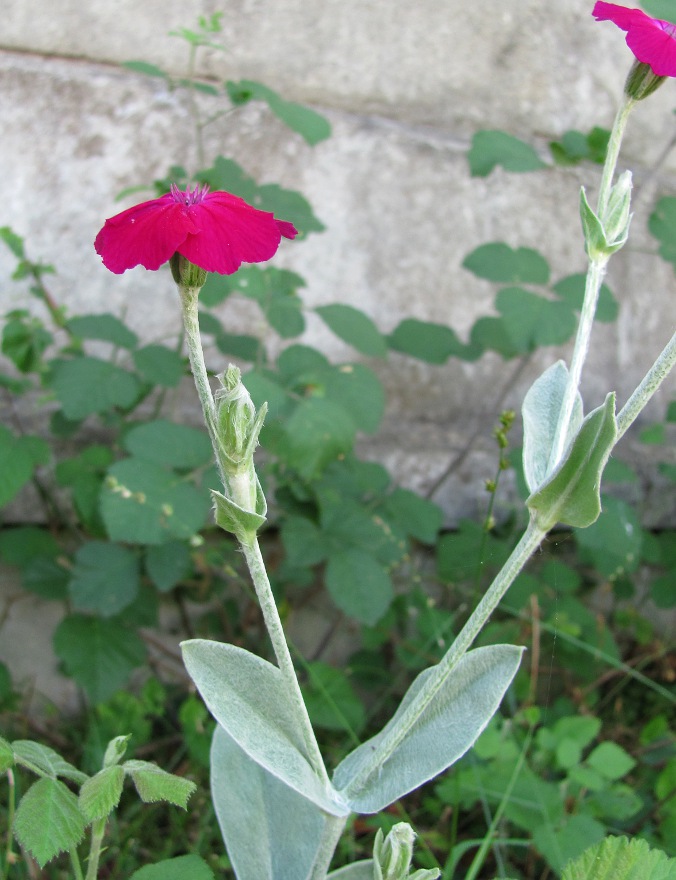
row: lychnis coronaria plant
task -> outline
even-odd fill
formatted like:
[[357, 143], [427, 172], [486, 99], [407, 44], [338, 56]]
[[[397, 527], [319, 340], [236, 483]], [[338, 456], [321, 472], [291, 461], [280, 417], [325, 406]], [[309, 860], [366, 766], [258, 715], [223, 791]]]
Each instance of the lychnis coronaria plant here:
[[[257, 533], [265, 520], [266, 504], [252, 460], [266, 409], [256, 411], [235, 367], [227, 368], [213, 392], [205, 367], [197, 319], [197, 298], [209, 272], [232, 273], [243, 263], [271, 259], [283, 238], [294, 238], [293, 225], [254, 208], [234, 196], [200, 187], [172, 192], [108, 219], [95, 242], [105, 266], [117, 273], [139, 264], [153, 270], [169, 260], [179, 290], [191, 364], [222, 485], [212, 491], [216, 523], [236, 536], [249, 568], [276, 658], [276, 665], [233, 645], [194, 639], [182, 644], [185, 665], [217, 723], [211, 754], [212, 799], [237, 880], [325, 880], [338, 839], [351, 813], [377, 813], [453, 764], [471, 747], [497, 709], [518, 668], [523, 648], [507, 644], [471, 649], [475, 639], [504, 594], [548, 532], [557, 523], [584, 529], [600, 515], [600, 479], [613, 447], [642, 410], [676, 361], [676, 335], [671, 340], [620, 412], [616, 413], [614, 393], [586, 414], [579, 388], [601, 283], [610, 257], [626, 243], [630, 224], [631, 173], [615, 174], [624, 129], [631, 107], [676, 71], [674, 26], [613, 4], [598, 2], [593, 11], [597, 19], [610, 19], [627, 32], [627, 40], [637, 59], [625, 86], [625, 98], [614, 123], [595, 208], [581, 192], [581, 217], [589, 269], [579, 327], [569, 366], [561, 360], [547, 369], [528, 392], [523, 405], [524, 473], [531, 494], [526, 502], [530, 521], [520, 541], [443, 658], [416, 678], [390, 721], [378, 734], [356, 748], [329, 775], [307, 713], [258, 544]], [[386, 840], [379, 838], [372, 858], [330, 874], [337, 880], [400, 880], [438, 877], [438, 870], [409, 873], [413, 836], [398, 825]]]

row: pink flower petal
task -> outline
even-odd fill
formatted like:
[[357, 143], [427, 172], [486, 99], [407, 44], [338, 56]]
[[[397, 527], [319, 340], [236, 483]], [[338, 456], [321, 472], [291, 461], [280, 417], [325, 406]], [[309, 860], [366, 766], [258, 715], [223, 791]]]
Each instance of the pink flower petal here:
[[598, 0], [593, 9], [593, 15], [598, 20], [610, 20], [627, 33], [626, 42], [638, 60], [650, 66], [656, 76], [676, 76], [676, 25], [659, 19], [652, 18], [638, 9], [631, 9]]
[[110, 271], [119, 274], [139, 264], [147, 269], [156, 270], [174, 254], [189, 234], [196, 232], [197, 228], [185, 207], [177, 202], [170, 196], [164, 196], [158, 199], [148, 201], [133, 207], [107, 220], [95, 240], [95, 248], [102, 258], [104, 264]]
[[187, 209], [199, 228], [197, 233], [189, 235], [177, 249], [186, 259], [208, 272], [230, 274], [236, 271], [243, 262], [261, 262], [270, 259], [279, 247], [281, 231], [272, 213], [263, 212], [249, 205], [240, 198], [224, 192], [214, 192], [208, 194], [197, 204]]

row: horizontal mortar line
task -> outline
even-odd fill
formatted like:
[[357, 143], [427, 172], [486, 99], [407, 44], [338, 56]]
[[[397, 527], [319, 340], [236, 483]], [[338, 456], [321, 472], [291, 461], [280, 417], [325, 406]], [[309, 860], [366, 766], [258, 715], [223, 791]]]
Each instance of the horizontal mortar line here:
[[[429, 125], [411, 123], [382, 114], [352, 112], [339, 105], [312, 102], [294, 98], [293, 100], [324, 113], [360, 122], [366, 126], [371, 125], [375, 127], [388, 129], [399, 134], [406, 135], [408, 139], [434, 147], [447, 149], [453, 152], [464, 152], [468, 149], [470, 142], [469, 138], [462, 138]], [[143, 81], [155, 80], [156, 84], [162, 82], [161, 78], [148, 77], [125, 68], [121, 62], [96, 59], [86, 56], [43, 51], [0, 44], [0, 53], [9, 56], [14, 55], [33, 60], [37, 62], [44, 60], [80, 66], [87, 65], [100, 68], [125, 77]], [[221, 79], [215, 76], [201, 75], [198, 81], [211, 84], [220, 84]], [[180, 78], [184, 74], [166, 71], [173, 78]]]

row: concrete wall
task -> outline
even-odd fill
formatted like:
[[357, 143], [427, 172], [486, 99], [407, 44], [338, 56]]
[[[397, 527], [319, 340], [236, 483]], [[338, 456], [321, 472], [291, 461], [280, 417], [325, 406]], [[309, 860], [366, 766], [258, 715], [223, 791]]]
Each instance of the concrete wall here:
[[[288, 98], [315, 106], [331, 120], [333, 136], [313, 149], [281, 125], [262, 104], [250, 105], [208, 129], [206, 156], [222, 153], [241, 162], [259, 182], [274, 182], [303, 191], [328, 230], [301, 243], [284, 243], [274, 264], [295, 269], [307, 279], [307, 306], [340, 301], [364, 308], [385, 332], [408, 316], [448, 323], [463, 337], [477, 317], [492, 311], [494, 288], [461, 268], [463, 256], [491, 239], [541, 249], [551, 261], [554, 278], [585, 269], [577, 207], [580, 183], [594, 190], [600, 173], [592, 166], [515, 176], [498, 170], [485, 179], [469, 178], [466, 154], [472, 134], [479, 128], [502, 128], [531, 142], [547, 157], [546, 143], [571, 128], [610, 127], [631, 57], [619, 29], [592, 21], [592, 0], [465, 2], [458, 0], [322, 0], [232, 0], [226, 5], [204, 0], [39, 0], [5, 0], [0, 35], [0, 160], [4, 183], [0, 222], [26, 236], [32, 257], [55, 263], [60, 274], [49, 281], [56, 299], [70, 309], [122, 313], [148, 339], [161, 340], [175, 333], [179, 319], [170, 275], [136, 269], [119, 278], [104, 270], [91, 244], [104, 219], [138, 199], [115, 203], [119, 190], [165, 174], [172, 163], [199, 168], [185, 96], [117, 66], [130, 58], [151, 61], [180, 76], [185, 70], [185, 44], [165, 33], [221, 8], [227, 53], [208, 52], [200, 72], [214, 80], [252, 78], [267, 83]], [[492, 355], [471, 366], [454, 361], [439, 369], [395, 355], [377, 367], [391, 398], [386, 423], [377, 441], [364, 441], [365, 453], [382, 458], [406, 484], [425, 490], [479, 425], [485, 439], [437, 494], [451, 522], [482, 499], [481, 478], [495, 469], [490, 432], [496, 413], [494, 401], [511, 368]], [[670, 81], [634, 113], [622, 159], [639, 183], [632, 243], [613, 260], [608, 280], [622, 304], [617, 324], [599, 327], [584, 384], [589, 409], [612, 387], [624, 401], [671, 332], [675, 286], [672, 270], [659, 259], [644, 226], [656, 195], [676, 192], [676, 157], [650, 172], [671, 138], [676, 91]], [[310, 314], [306, 339], [337, 360], [354, 356]], [[541, 352], [519, 378], [505, 403], [517, 408], [529, 384], [561, 351]], [[8, 253], [0, 249], [0, 311], [25, 303], [19, 286], [4, 282], [13, 265]], [[223, 313], [233, 330], [251, 329], [251, 312], [229, 303]], [[668, 502], [657, 500], [654, 520], [675, 515]], [[640, 457], [645, 452], [629, 439], [622, 451]], [[659, 418], [668, 396], [665, 391], [650, 412]]]

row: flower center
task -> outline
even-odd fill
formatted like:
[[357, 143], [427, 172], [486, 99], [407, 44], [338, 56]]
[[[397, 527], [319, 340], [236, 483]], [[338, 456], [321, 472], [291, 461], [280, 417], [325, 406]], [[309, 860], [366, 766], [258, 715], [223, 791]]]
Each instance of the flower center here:
[[188, 186], [185, 191], [181, 191], [176, 184], [171, 184], [170, 192], [175, 201], [188, 207], [200, 203], [208, 193], [209, 189], [209, 184], [196, 185], [192, 192]]
[[660, 26], [663, 31], [672, 39], [676, 39], [676, 24], [664, 21], [659, 21]]

